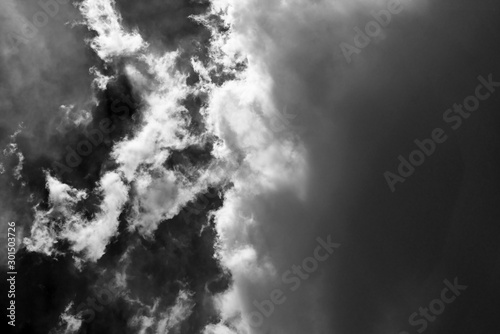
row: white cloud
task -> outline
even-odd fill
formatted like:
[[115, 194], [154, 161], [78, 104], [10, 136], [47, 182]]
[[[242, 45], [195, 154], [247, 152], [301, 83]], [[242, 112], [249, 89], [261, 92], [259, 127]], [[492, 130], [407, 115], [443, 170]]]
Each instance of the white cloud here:
[[[132, 326], [139, 328], [137, 332], [141, 334], [146, 333], [149, 328], [152, 328], [156, 334], [168, 333], [172, 332], [177, 334], [179, 331], [179, 325], [191, 315], [194, 304], [192, 300], [192, 296], [188, 291], [182, 290], [179, 293], [173, 306], [163, 311], [159, 309], [159, 303], [158, 299], [152, 307], [144, 306], [139, 315], [135, 315], [131, 320]], [[145, 312], [148, 315], [141, 315]]]
[[57, 328], [52, 329], [49, 333], [54, 334], [69, 334], [78, 333], [82, 325], [83, 321], [69, 312], [73, 305], [72, 301], [65, 309], [65, 310], [60, 316], [59, 322]]
[[118, 219], [124, 205], [128, 199], [128, 188], [117, 173], [111, 172], [104, 175], [100, 182], [100, 190], [104, 196], [100, 206], [100, 210], [95, 219], [89, 222], [78, 220], [74, 220], [66, 225], [60, 236], [71, 242], [72, 248], [75, 252], [84, 252], [86, 258], [92, 261], [96, 261], [104, 254], [105, 248], [111, 239], [117, 232], [119, 223]]
[[47, 188], [49, 192], [50, 209], [48, 211], [36, 210], [34, 223], [31, 229], [31, 236], [24, 241], [28, 250], [44, 253], [48, 255], [55, 253], [54, 244], [59, 240], [66, 240], [70, 242], [72, 249], [86, 259], [92, 261], [98, 260], [104, 253], [105, 248], [112, 236], [116, 234], [119, 222], [118, 218], [128, 197], [128, 188], [117, 173], [108, 173], [102, 177], [98, 191], [102, 193], [103, 199], [99, 208], [99, 212], [94, 220], [88, 221], [75, 211], [74, 205], [87, 197], [87, 193], [72, 188], [47, 174]]
[[89, 28], [95, 31], [98, 35], [91, 41], [90, 45], [94, 49], [101, 59], [108, 61], [117, 56], [131, 55], [137, 52], [147, 46], [140, 35], [137, 31], [127, 32], [122, 25], [122, 18], [116, 10], [114, 0], [85, 0], [79, 6], [80, 11], [84, 17]]

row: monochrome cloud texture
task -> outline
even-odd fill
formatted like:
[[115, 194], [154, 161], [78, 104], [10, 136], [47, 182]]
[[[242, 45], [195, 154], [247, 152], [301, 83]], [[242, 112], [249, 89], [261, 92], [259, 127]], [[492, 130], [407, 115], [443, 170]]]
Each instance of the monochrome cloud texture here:
[[[16, 196], [2, 195], [0, 219], [18, 221], [20, 272], [27, 272], [20, 281], [31, 294], [42, 296], [29, 310], [19, 316], [19, 332], [81, 333], [86, 332], [243, 334], [266, 333], [386, 333], [405, 329], [407, 314], [420, 302], [428, 302], [432, 283], [461, 274], [442, 264], [459, 247], [445, 237], [468, 229], [453, 219], [461, 187], [475, 187], [460, 184], [462, 169], [437, 177], [461, 162], [461, 137], [452, 138], [432, 156], [444, 163], [437, 167], [431, 160], [393, 197], [381, 175], [395, 156], [435, 121], [434, 108], [447, 105], [479, 75], [494, 72], [494, 62], [472, 57], [462, 45], [484, 46], [462, 27], [458, 18], [449, 26], [440, 26], [440, 16], [457, 9], [464, 1], [433, 3], [428, 1], [336, 0], [175, 0], [169, 1], [87, 0], [58, 5], [59, 11], [34, 37], [15, 44], [10, 37], [1, 39], [0, 72], [5, 74], [0, 90], [0, 107], [6, 116], [0, 125], [2, 152], [0, 185]], [[34, 2], [20, 4], [4, 1], [1, 27], [19, 35], [40, 7]], [[307, 259], [314, 259], [318, 238], [341, 246], [314, 270], [306, 271]], [[273, 311], [257, 325], [252, 316], [279, 289], [287, 300], [273, 304]], [[483, 33], [494, 18], [492, 13], [483, 21], [472, 24], [471, 32]], [[425, 250], [415, 253], [428, 230], [435, 236]], [[416, 202], [433, 212], [428, 216], [407, 203]], [[20, 308], [31, 301], [27, 293], [19, 298]], [[463, 69], [467, 59], [476, 59], [473, 68]], [[412, 256], [416, 268], [403, 261]], [[432, 197], [447, 199], [439, 204]]]

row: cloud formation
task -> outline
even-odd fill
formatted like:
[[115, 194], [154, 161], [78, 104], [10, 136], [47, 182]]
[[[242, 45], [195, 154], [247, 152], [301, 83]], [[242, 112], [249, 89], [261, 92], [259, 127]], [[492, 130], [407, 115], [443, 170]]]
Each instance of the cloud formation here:
[[[0, 185], [9, 187], [16, 196], [5, 196], [3, 219], [18, 220], [24, 245], [19, 251], [20, 269], [27, 272], [20, 283], [42, 298], [20, 321], [24, 332], [101, 332], [113, 327], [116, 332], [234, 334], [275, 333], [382, 333], [406, 329], [405, 312], [432, 294], [432, 282], [463, 274], [435, 259], [449, 259], [458, 246], [446, 239], [447, 233], [459, 234], [468, 228], [449, 218], [462, 212], [454, 206], [474, 182], [462, 183], [462, 156], [459, 136], [451, 138], [442, 148], [439, 167], [431, 160], [393, 197], [381, 175], [397, 154], [435, 121], [434, 108], [447, 105], [480, 74], [493, 72], [494, 63], [463, 51], [466, 44], [485, 47], [455, 21], [453, 27], [439, 25], [450, 5], [411, 0], [392, 1], [372, 0], [343, 1], [261, 0], [166, 1], [84, 0], [60, 9], [61, 21], [54, 19], [14, 56], [10, 43], [2, 40], [1, 70], [8, 74], [0, 90], [0, 106], [7, 116], [0, 125], [0, 142], [5, 149], [0, 171]], [[313, 271], [305, 270], [320, 239], [343, 246]], [[257, 325], [252, 316], [276, 290], [286, 291], [286, 301], [274, 304], [274, 310]], [[15, 18], [40, 9], [5, 2], [11, 22], [21, 30], [24, 24]], [[403, 8], [385, 25], [377, 21], [391, 5]], [[435, 235], [428, 247], [415, 253], [428, 233]], [[371, 21], [382, 25], [378, 33], [369, 33]], [[471, 30], [478, 33], [488, 30], [476, 22]], [[407, 203], [419, 203], [434, 215], [426, 213]], [[113, 287], [109, 300], [103, 298], [104, 287]], [[473, 70], [463, 66], [475, 58]], [[23, 295], [19, 305], [26, 305], [30, 299]], [[492, 13], [483, 25], [494, 21]], [[491, 69], [475, 72], [487, 64]], [[450, 74], [445, 79], [433, 73]]]

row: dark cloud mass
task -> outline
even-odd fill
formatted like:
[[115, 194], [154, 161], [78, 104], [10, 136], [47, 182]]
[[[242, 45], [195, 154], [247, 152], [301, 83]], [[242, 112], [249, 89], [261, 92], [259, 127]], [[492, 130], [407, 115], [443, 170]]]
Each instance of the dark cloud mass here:
[[[500, 4], [492, 0], [144, 0], [0, 0], [0, 269], [9, 278], [8, 256], [15, 251], [15, 298], [8, 295], [10, 280], [0, 282], [3, 313], [15, 299], [15, 326], [3, 315], [9, 333], [267, 334], [294, 333], [383, 334], [494, 333], [500, 330], [496, 315], [500, 309], [499, 225], [500, 75], [498, 36]], [[9, 221], [16, 223], [15, 242], [9, 234]]]

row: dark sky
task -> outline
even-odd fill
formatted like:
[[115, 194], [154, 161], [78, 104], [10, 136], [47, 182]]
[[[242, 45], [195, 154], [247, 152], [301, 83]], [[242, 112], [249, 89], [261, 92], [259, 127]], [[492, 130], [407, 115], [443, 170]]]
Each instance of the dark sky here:
[[[498, 333], [500, 249], [500, 175], [500, 86], [499, 3], [491, 0], [402, 0], [403, 12], [395, 14], [373, 41], [347, 61], [342, 53], [341, 43], [352, 44], [357, 29], [374, 19], [369, 13], [387, 9], [387, 0], [332, 1], [203, 0], [125, 1], [88, 0], [59, 5], [59, 12], [15, 53], [8, 32], [19, 31], [24, 18], [41, 10], [36, 0], [0, 3], [0, 138], [1, 152], [0, 198], [2, 243], [6, 242], [7, 221], [15, 221], [18, 228], [16, 320], [12, 333], [155, 333], [250, 334], [313, 333], [317, 334]], [[418, 141], [428, 140], [438, 127], [447, 137], [404, 182], [388, 185], [385, 172], [398, 173], [399, 155], [408, 160]], [[328, 237], [341, 246], [292, 292], [282, 276], [312, 255], [319, 241]], [[499, 83], [485, 100], [455, 130], [442, 116], [476, 92], [481, 77]], [[441, 297], [447, 281], [468, 287], [425, 327], [409, 323], [409, 317]], [[258, 327], [249, 324], [258, 303], [268, 299], [276, 288], [287, 297]], [[100, 128], [102, 138], [80, 162], [68, 167], [68, 154]], [[97, 310], [87, 300], [101, 293], [110, 286], [110, 298]], [[7, 286], [4, 280], [0, 285], [4, 302]], [[5, 267], [6, 253], [2, 250], [1, 265]]]
[[[399, 17], [391, 24], [391, 34], [377, 46], [369, 46], [363, 53], [370, 63], [346, 94], [331, 104], [332, 118], [343, 134], [333, 137], [342, 152], [335, 161], [331, 161], [318, 167], [318, 187], [326, 182], [321, 176], [330, 168], [340, 168], [339, 186], [324, 202], [337, 208], [343, 218], [330, 228], [346, 246], [330, 270], [331, 283], [324, 298], [326, 307], [330, 310], [333, 333], [398, 333], [404, 329], [415, 334], [415, 327], [409, 326], [407, 318], [421, 306], [427, 307], [444, 287], [443, 280], [457, 277], [460, 283], [468, 286], [467, 290], [426, 329], [426, 333], [466, 333], [497, 332], [499, 327], [494, 314], [499, 310], [497, 282], [500, 274], [498, 263], [499, 211], [499, 147], [500, 95], [496, 92], [455, 131], [443, 121], [443, 112], [472, 94], [479, 83], [477, 77], [491, 74], [500, 82], [499, 47], [494, 41], [498, 31], [498, 4], [491, 1], [434, 1], [421, 17], [410, 19]], [[404, 183], [398, 183], [393, 194], [382, 176], [385, 171], [396, 172], [399, 154], [407, 158], [415, 148], [414, 140], [429, 138], [434, 128], [442, 128], [449, 137]], [[328, 149], [327, 145], [317, 149], [318, 161]]]

